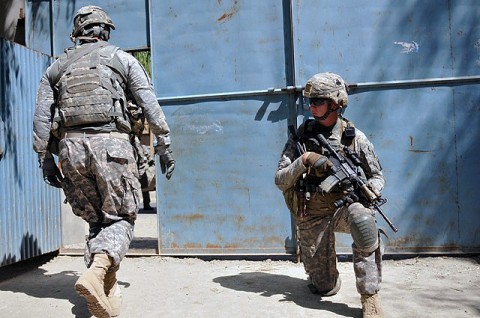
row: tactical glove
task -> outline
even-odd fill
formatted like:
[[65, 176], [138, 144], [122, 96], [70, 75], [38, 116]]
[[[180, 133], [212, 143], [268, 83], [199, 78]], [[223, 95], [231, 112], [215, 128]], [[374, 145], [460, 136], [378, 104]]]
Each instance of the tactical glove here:
[[334, 166], [332, 162], [325, 156], [314, 152], [310, 152], [306, 158], [305, 162], [307, 166], [316, 169], [321, 172], [326, 172], [330, 171], [333, 167]]
[[164, 147], [158, 146], [155, 147], [156, 154], [160, 155], [159, 156], [162, 174], [166, 174], [165, 175], [168, 181], [171, 177], [175, 168], [175, 162], [172, 151], [168, 146]]
[[43, 154], [39, 154], [39, 163], [43, 173], [43, 178], [46, 183], [51, 186], [58, 188], [62, 188], [61, 184], [63, 177], [60, 171], [57, 166], [53, 157], [49, 152]]

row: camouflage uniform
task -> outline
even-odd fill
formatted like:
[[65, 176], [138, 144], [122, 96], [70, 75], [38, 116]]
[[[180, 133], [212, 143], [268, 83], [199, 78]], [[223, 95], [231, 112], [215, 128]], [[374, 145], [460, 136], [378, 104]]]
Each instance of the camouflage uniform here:
[[[59, 159], [64, 177], [62, 184], [67, 200], [71, 205], [74, 213], [89, 223], [90, 229], [85, 256], [87, 266], [89, 266], [94, 253], [107, 253], [114, 260], [114, 266], [118, 266], [127, 251], [133, 236], [133, 227], [139, 207], [141, 189], [134, 150], [128, 139], [128, 135], [119, 133], [114, 122], [95, 126], [76, 128], [73, 135], [71, 130], [60, 127], [61, 131], [59, 146]], [[157, 147], [166, 148], [170, 145], [169, 129], [163, 111], [158, 103], [149, 78], [141, 64], [131, 55], [119, 49], [116, 53], [126, 73], [124, 86], [142, 109], [151, 129], [157, 140]], [[57, 89], [50, 73], [62, 59], [62, 57], [48, 68], [41, 80], [37, 96], [36, 107], [34, 118], [34, 150], [40, 154], [48, 152], [53, 116], [51, 106], [56, 105]], [[83, 132], [87, 133], [83, 137], [78, 135]], [[79, 46], [93, 45], [86, 43]], [[94, 133], [101, 133], [97, 137]]]
[[[322, 175], [306, 167], [296, 152], [295, 143], [292, 136], [286, 144], [281, 157], [275, 177], [275, 183], [284, 193], [289, 207], [295, 215], [298, 228], [298, 236], [301, 255], [301, 259], [312, 283], [319, 293], [327, 293], [335, 289], [340, 275], [336, 267], [335, 232], [350, 233], [349, 216], [358, 213], [375, 215], [375, 211], [368, 208], [359, 203], [354, 203], [337, 210], [332, 203], [345, 195], [341, 190], [333, 190], [329, 193], [312, 192], [310, 200], [306, 201], [307, 216], [303, 218], [297, 217], [296, 213], [294, 187], [298, 179], [305, 173], [313, 180], [320, 182], [325, 179], [327, 175]], [[383, 251], [383, 245], [380, 239], [377, 250], [365, 253], [352, 243], [354, 266], [357, 289], [360, 294], [376, 294], [380, 288], [381, 276], [381, 258]], [[350, 142], [349, 147], [357, 153], [362, 163], [360, 174], [364, 175], [370, 184], [379, 191], [383, 190], [384, 180], [380, 165], [372, 144], [360, 130], [356, 129], [355, 137]], [[340, 144], [346, 144], [342, 137], [347, 121], [340, 117], [331, 131], [319, 131], [315, 133], [323, 133], [334, 149], [338, 151]], [[307, 151], [313, 151], [322, 154], [325, 150], [310, 148], [314, 146], [307, 145]]]

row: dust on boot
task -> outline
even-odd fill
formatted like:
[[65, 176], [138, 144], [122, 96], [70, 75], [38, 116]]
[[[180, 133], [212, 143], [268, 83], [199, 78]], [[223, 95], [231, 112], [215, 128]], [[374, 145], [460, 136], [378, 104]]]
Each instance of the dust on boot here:
[[117, 282], [116, 275], [117, 270], [118, 272], [119, 266], [109, 268], [105, 276], [104, 283], [104, 290], [109, 302], [111, 309], [111, 317], [119, 316], [120, 312], [121, 305], [123, 298], [120, 287]]
[[362, 294], [361, 297], [362, 308], [363, 314], [363, 318], [384, 318], [384, 314], [380, 304], [380, 302], [378, 294], [374, 294], [370, 295], [366, 294]]
[[80, 276], [75, 285], [75, 290], [80, 296], [84, 297], [87, 302], [87, 306], [91, 314], [99, 318], [110, 318], [112, 313], [112, 309], [104, 289], [104, 282], [107, 271], [112, 266], [112, 262], [109, 256], [105, 254], [95, 254], [92, 264], [86, 272]]

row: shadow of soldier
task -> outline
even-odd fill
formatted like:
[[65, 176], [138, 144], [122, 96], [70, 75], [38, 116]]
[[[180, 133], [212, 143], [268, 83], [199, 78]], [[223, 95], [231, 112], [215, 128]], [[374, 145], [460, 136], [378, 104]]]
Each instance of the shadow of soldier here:
[[[48, 271], [42, 267], [56, 258], [59, 253], [55, 252], [42, 255], [39, 250], [27, 255], [41, 255], [32, 258], [14, 263], [0, 268], [0, 291], [8, 291], [14, 293], [21, 293], [36, 298], [60, 300], [66, 300], [73, 305], [71, 312], [76, 318], [90, 318], [91, 316], [87, 308], [85, 300], [76, 293], [74, 289], [74, 285], [81, 272], [74, 270], [66, 270], [58, 272]], [[27, 235], [23, 238], [29, 242], [22, 242], [22, 248], [21, 255], [25, 255], [25, 248], [31, 250], [32, 247], [36, 246], [32, 239], [31, 235]], [[15, 306], [32, 306], [27, 302], [20, 302], [10, 305]], [[58, 317], [62, 317], [60, 305], [53, 303], [53, 307], [59, 307]], [[83, 264], [83, 259], [79, 260], [74, 267], [77, 268], [79, 263]], [[119, 282], [119, 284], [128, 287], [128, 283]], [[84, 265], [81, 270], [85, 269]]]
[[305, 280], [284, 275], [273, 274], [261, 272], [245, 272], [235, 275], [219, 277], [212, 280], [224, 287], [235, 290], [259, 294], [265, 297], [270, 297], [276, 295], [283, 295], [283, 299], [279, 302], [293, 302], [301, 307], [331, 312], [340, 316], [351, 317], [362, 317], [362, 310], [358, 308], [353, 308], [345, 304], [323, 300], [320, 296], [312, 294], [307, 287], [307, 283]]

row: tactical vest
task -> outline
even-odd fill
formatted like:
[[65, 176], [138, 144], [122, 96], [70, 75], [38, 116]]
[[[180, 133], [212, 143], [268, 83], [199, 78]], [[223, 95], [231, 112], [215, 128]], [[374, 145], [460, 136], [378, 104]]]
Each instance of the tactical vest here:
[[127, 104], [124, 90], [126, 81], [125, 71], [116, 53], [119, 48], [102, 41], [68, 49], [65, 55], [58, 60], [55, 66], [51, 68], [49, 76], [56, 95], [56, 107], [51, 131], [57, 136], [63, 130], [68, 130], [79, 128], [100, 127], [106, 124], [114, 123], [117, 129], [122, 132], [130, 132], [131, 127], [127, 113]]
[[[319, 124], [314, 119], [310, 119], [301, 124], [297, 131], [297, 136], [300, 141], [305, 144], [306, 151], [314, 152], [329, 156], [328, 152], [311, 138], [323, 132], [320, 127], [319, 129]], [[329, 140], [333, 148], [341, 151], [343, 156], [344, 154], [339, 144], [348, 147], [355, 151], [355, 146], [354, 139], [355, 137], [354, 126], [351, 122], [346, 119], [342, 117], [340, 120], [340, 131], [338, 132], [340, 139], [336, 144]], [[329, 135], [334, 132], [328, 131]], [[328, 139], [329, 136], [324, 136]]]
[[[314, 169], [309, 169], [309, 172], [303, 181], [299, 181], [292, 187], [283, 192], [284, 198], [288, 208], [297, 217], [299, 206], [299, 201], [298, 191], [316, 192], [319, 184], [327, 178], [328, 174], [320, 173]], [[300, 126], [295, 134], [297, 140], [304, 145], [306, 151], [319, 153], [325, 155], [333, 160], [327, 150], [322, 147], [313, 140], [316, 135], [322, 132], [315, 120], [309, 119]], [[333, 148], [337, 150], [340, 148], [340, 144], [355, 150], [355, 142], [354, 125], [347, 120], [341, 117], [339, 136], [337, 144], [329, 140]], [[310, 201], [308, 205], [311, 213], [317, 215], [326, 214], [330, 214], [332, 210], [331, 205], [338, 199], [345, 195], [341, 192], [334, 191], [328, 195], [321, 194], [322, 198], [321, 202], [314, 202], [315, 200]], [[301, 189], [300, 182], [304, 182], [303, 186], [308, 187]], [[297, 152], [296, 156], [297, 158], [301, 155]], [[342, 155], [345, 155], [341, 149]], [[329, 136], [324, 136], [328, 139]]]

